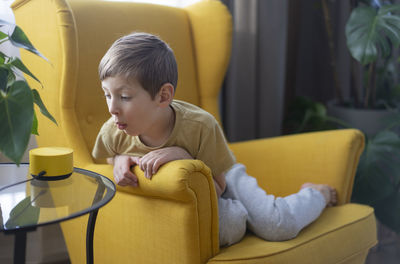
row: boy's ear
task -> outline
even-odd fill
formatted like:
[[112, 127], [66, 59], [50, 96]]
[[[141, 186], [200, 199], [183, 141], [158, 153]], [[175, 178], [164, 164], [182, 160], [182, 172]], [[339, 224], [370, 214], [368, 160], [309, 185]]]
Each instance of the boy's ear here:
[[160, 104], [167, 106], [169, 106], [173, 99], [174, 95], [174, 86], [170, 83], [166, 83], [162, 85], [158, 94], [158, 99]]

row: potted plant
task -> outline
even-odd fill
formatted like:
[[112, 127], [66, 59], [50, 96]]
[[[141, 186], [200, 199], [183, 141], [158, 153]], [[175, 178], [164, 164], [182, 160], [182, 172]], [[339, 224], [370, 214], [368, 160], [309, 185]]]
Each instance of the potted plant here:
[[[400, 100], [400, 86], [398, 83], [397, 76], [400, 68], [398, 56], [398, 49], [400, 42], [400, 5], [388, 3], [383, 4], [379, 0], [365, 1], [352, 1], [354, 6], [346, 25], [345, 32], [348, 50], [356, 63], [353, 63], [353, 73], [359, 72], [363, 75], [359, 84], [353, 82], [352, 89], [352, 97], [347, 100], [343, 98], [340, 85], [335, 85], [337, 97], [336, 101], [328, 103], [328, 110], [330, 114], [339, 118], [350, 124], [354, 127], [361, 129], [364, 133], [371, 136], [383, 129], [386, 125], [383, 121], [389, 116], [397, 112]], [[323, 5], [326, 6], [326, 1], [322, 0]], [[325, 16], [328, 16], [328, 12], [324, 11]], [[328, 33], [330, 26], [327, 22]], [[357, 76], [353, 77], [353, 79], [357, 79]], [[338, 69], [332, 69], [336, 72]]]
[[331, 114], [360, 129], [366, 134], [366, 146], [360, 160], [355, 180], [352, 199], [356, 202], [367, 204], [373, 206], [377, 217], [379, 221], [393, 230], [400, 234], [400, 163], [397, 159], [400, 155], [400, 139], [394, 125], [389, 123], [398, 123], [399, 117], [400, 87], [397, 77], [400, 68], [398, 49], [400, 42], [400, 5], [375, 0], [373, 1], [353, 1], [354, 7], [347, 22], [345, 30], [347, 45], [351, 55], [364, 73], [363, 81], [360, 86], [353, 85], [353, 96], [351, 101], [338, 101], [339, 105], [335, 108], [331, 107]]
[[[40, 82], [28, 68], [23, 63], [19, 58], [9, 56], [0, 51], [0, 148], [0, 152], [17, 164], [19, 164], [28, 144], [31, 133], [38, 135], [38, 123], [34, 107], [35, 103], [40, 109], [41, 113], [56, 123], [55, 119], [47, 110], [41, 99], [40, 95], [36, 89], [31, 89], [21, 74], [24, 73], [40, 83]], [[47, 60], [39, 51], [37, 51], [24, 33], [21, 28], [16, 25], [0, 19], [0, 27], [7, 25], [14, 27], [13, 32], [7, 33], [0, 31], [0, 45], [6, 42], [10, 42], [15, 47], [25, 49]]]

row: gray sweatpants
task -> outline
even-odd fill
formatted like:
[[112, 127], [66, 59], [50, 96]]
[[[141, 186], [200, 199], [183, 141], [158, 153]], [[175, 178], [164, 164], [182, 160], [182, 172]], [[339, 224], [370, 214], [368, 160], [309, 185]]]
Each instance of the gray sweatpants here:
[[247, 175], [245, 166], [241, 164], [235, 164], [226, 174], [226, 181], [227, 185], [224, 194], [218, 199], [219, 213], [219, 230], [220, 246], [225, 246], [233, 244], [241, 240], [245, 233], [247, 228], [260, 237], [266, 240], [273, 241], [278, 241], [287, 240], [296, 237], [301, 230], [312, 222], [317, 219], [326, 206], [325, 197], [318, 191], [311, 188], [306, 188], [302, 189], [297, 193], [282, 198], [269, 195], [262, 189], [258, 186], [255, 178]]

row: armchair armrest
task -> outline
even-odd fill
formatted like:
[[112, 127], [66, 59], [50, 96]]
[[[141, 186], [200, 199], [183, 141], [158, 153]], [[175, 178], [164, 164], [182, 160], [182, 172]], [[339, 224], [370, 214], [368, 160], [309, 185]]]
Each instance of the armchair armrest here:
[[[133, 171], [138, 178], [139, 182], [139, 187], [132, 187], [128, 186], [124, 187], [116, 184], [113, 177], [113, 166], [108, 164], [92, 164], [85, 167], [86, 169], [97, 172], [111, 179], [116, 185], [118, 191], [124, 192], [137, 195], [162, 198], [186, 202], [193, 199], [193, 190], [200, 188], [201, 184], [206, 184], [208, 191], [210, 197], [215, 195], [215, 189], [210, 170], [201, 160], [176, 160], [161, 166], [157, 173], [153, 176], [151, 180], [146, 178], [143, 171], [138, 166], [134, 166]], [[198, 177], [190, 177], [194, 173], [199, 173], [203, 176], [201, 179]]]
[[[145, 235], [151, 237], [161, 237], [160, 233], [156, 233], [156, 225], [158, 230], [169, 230], [164, 235], [169, 239], [174, 238], [174, 242], [169, 245], [165, 245], [159, 250], [170, 248], [170, 252], [177, 250], [186, 252], [188, 260], [180, 263], [196, 263], [200, 259], [204, 262], [211, 257], [217, 254], [219, 250], [218, 215], [218, 206], [216, 193], [210, 169], [201, 161], [197, 160], [178, 160], [164, 164], [150, 180], [146, 178], [138, 166], [133, 167], [134, 172], [137, 176], [139, 181], [139, 187], [122, 187], [117, 185], [117, 193], [115, 198], [110, 202], [119, 205], [113, 205], [122, 209], [123, 204], [131, 204], [135, 207], [135, 201], [139, 199], [141, 202], [137, 204], [137, 208], [131, 207], [135, 212], [147, 204], [157, 205], [158, 211], [160, 215], [166, 214], [170, 218], [178, 217], [174, 223], [162, 221], [162, 217], [158, 220], [142, 211], [142, 217], [137, 213], [133, 215], [139, 223], [143, 226], [147, 225], [151, 226]], [[83, 168], [104, 175], [114, 181], [113, 176], [113, 166], [106, 164], [89, 164]], [[185, 217], [181, 215], [183, 212], [174, 211], [170, 204], [181, 204], [184, 211]], [[200, 252], [200, 256], [193, 258], [196, 252]], [[176, 248], [181, 242], [184, 247]], [[107, 206], [101, 213], [106, 214]], [[149, 219], [153, 219], [153, 223], [148, 223]], [[153, 235], [149, 230], [155, 231]], [[135, 230], [140, 234], [141, 230]], [[154, 250], [152, 249], [154, 254], [157, 255]], [[140, 243], [137, 247], [141, 247]]]
[[350, 201], [353, 186], [354, 178], [360, 156], [364, 147], [364, 136], [359, 130], [353, 129], [343, 129], [286, 136], [229, 144], [232, 150], [237, 158], [238, 162], [245, 164], [249, 174], [257, 178], [259, 185], [269, 193], [280, 196], [284, 196], [298, 191], [301, 185], [306, 182], [323, 183], [329, 184], [337, 189], [338, 193], [338, 203], [342, 204]]

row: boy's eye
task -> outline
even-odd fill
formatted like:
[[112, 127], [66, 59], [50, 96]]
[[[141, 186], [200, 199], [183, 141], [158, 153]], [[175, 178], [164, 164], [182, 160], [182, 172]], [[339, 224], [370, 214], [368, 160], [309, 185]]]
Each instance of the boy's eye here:
[[110, 99], [111, 98], [110, 94], [104, 94], [104, 96], [108, 99]]
[[122, 94], [121, 99], [122, 100], [123, 100], [127, 101], [131, 99], [131, 97], [127, 96], [123, 96]]

